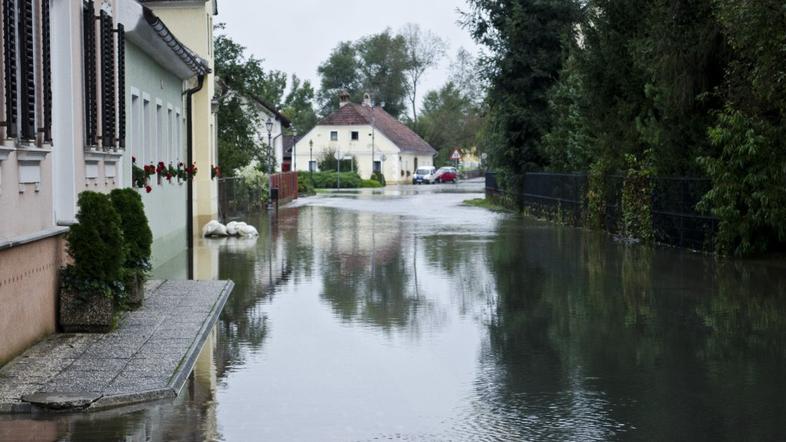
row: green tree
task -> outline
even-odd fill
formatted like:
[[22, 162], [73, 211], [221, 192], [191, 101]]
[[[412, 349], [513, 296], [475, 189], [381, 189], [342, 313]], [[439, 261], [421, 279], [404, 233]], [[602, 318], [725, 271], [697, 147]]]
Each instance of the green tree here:
[[565, 41], [571, 38], [577, 18], [578, 7], [575, 2], [567, 0], [469, 0], [470, 10], [464, 14], [464, 23], [476, 41], [488, 48], [489, 54], [484, 60], [484, 74], [489, 84], [488, 98], [489, 106], [488, 132], [495, 132], [499, 135], [486, 146], [491, 162], [501, 173], [501, 177], [508, 186], [518, 187], [526, 171], [542, 167], [545, 162], [541, 146], [543, 136], [550, 130], [549, 91], [558, 80], [565, 55]]
[[351, 94], [354, 101], [360, 101], [363, 95], [361, 77], [360, 79], [358, 54], [354, 42], [340, 42], [330, 55], [327, 60], [320, 65], [317, 70], [320, 77], [320, 90], [318, 98], [322, 115], [330, 114], [339, 107], [338, 95], [342, 90], [346, 90]]
[[445, 55], [447, 44], [438, 36], [432, 32], [422, 30], [419, 25], [410, 23], [404, 26], [400, 32], [405, 42], [407, 66], [405, 70], [408, 90], [408, 97], [412, 112], [412, 120], [416, 125], [418, 121], [417, 105], [418, 89], [423, 77], [428, 70], [436, 67]]
[[433, 147], [438, 151], [437, 164], [442, 164], [448, 161], [454, 148], [470, 149], [476, 146], [476, 135], [480, 128], [482, 120], [477, 107], [451, 82], [449, 82], [439, 90], [428, 92], [424, 98], [421, 111], [421, 118], [415, 126], [420, 135]]
[[317, 116], [314, 108], [315, 92], [309, 80], [303, 81], [294, 74], [291, 76], [290, 89], [284, 101], [282, 113], [289, 118], [299, 134], [304, 134], [311, 130], [317, 123]]

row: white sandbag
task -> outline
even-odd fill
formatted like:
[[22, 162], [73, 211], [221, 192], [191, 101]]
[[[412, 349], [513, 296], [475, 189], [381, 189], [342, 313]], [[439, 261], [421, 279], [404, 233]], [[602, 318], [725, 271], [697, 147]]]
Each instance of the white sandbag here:
[[238, 228], [237, 230], [238, 222], [232, 221], [226, 225], [227, 233], [230, 236], [235, 236], [239, 235]]

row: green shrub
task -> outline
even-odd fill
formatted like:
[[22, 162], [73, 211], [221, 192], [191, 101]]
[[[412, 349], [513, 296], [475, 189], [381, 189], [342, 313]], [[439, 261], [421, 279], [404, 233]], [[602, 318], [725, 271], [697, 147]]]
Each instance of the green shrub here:
[[[336, 150], [330, 149], [323, 153], [318, 162], [318, 169], [323, 172], [337, 171], [339, 161], [336, 158]], [[351, 159], [341, 159], [340, 169], [342, 172], [351, 171], [357, 167], [357, 158], [353, 155]]]
[[606, 212], [607, 184], [606, 179], [609, 172], [609, 168], [606, 161], [601, 159], [591, 165], [589, 169], [588, 178], [587, 201], [587, 219], [589, 227], [599, 229], [604, 227]]
[[371, 179], [367, 180], [362, 180], [361, 183], [361, 187], [364, 188], [382, 188], [383, 186], [381, 183], [375, 180]]
[[724, 254], [747, 255], [765, 252], [781, 246], [786, 240], [786, 171], [784, 167], [786, 160], [786, 151], [783, 144], [783, 129], [757, 117], [749, 116], [738, 110], [729, 108], [719, 114], [717, 126], [709, 130], [711, 143], [720, 150], [716, 156], [699, 158], [699, 162], [712, 180], [713, 186], [698, 207], [719, 217], [717, 241], [718, 250]]
[[653, 188], [652, 179], [654, 172], [650, 167], [637, 159], [634, 155], [628, 154], [626, 158], [628, 168], [623, 182], [622, 197], [622, 222], [621, 231], [626, 238], [638, 239], [644, 242], [652, 242], [654, 238], [652, 219], [652, 198]]
[[301, 195], [311, 195], [315, 194], [315, 187], [309, 172], [298, 172], [298, 193]]
[[121, 223], [121, 228], [125, 242], [127, 253], [124, 268], [144, 272], [150, 269], [151, 248], [153, 240], [153, 236], [149, 226], [148, 220], [145, 214], [142, 199], [138, 192], [130, 188], [113, 190], [110, 195], [114, 207], [120, 217]]
[[371, 179], [377, 181], [382, 187], [386, 186], [386, 180], [384, 175], [380, 172], [374, 172], [371, 177]]
[[316, 189], [336, 189], [339, 181], [342, 189], [353, 188], [361, 188], [362, 180], [358, 174], [353, 172], [340, 173], [340, 181], [337, 172], [315, 172], [313, 175], [313, 183]]
[[108, 195], [94, 192], [84, 192], [79, 195], [77, 216], [78, 224], [71, 227], [66, 237], [68, 254], [74, 261], [62, 271], [62, 289], [74, 291], [84, 297], [98, 294], [107, 297], [122, 293], [123, 265], [126, 259], [126, 248], [121, 227], [121, 220]]

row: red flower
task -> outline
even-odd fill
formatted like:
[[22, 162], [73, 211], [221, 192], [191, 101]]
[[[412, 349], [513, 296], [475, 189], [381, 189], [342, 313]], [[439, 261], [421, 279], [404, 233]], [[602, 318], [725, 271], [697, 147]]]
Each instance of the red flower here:
[[146, 185], [145, 188], [146, 193], [151, 193], [152, 191], [152, 187], [148, 185]]

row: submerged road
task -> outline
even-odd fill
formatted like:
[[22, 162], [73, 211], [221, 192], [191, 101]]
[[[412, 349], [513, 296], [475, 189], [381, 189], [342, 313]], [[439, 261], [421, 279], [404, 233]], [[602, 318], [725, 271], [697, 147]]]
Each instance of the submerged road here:
[[199, 264], [218, 269], [213, 276], [237, 283], [202, 359], [182, 396], [177, 401], [95, 415], [32, 420], [0, 420], [0, 440], [18, 429], [44, 431], [55, 440], [177, 440], [275, 441], [458, 440], [769, 440], [782, 438], [786, 384], [782, 375], [786, 359], [786, 271], [782, 262], [727, 262], [674, 249], [652, 249], [618, 244], [608, 236], [461, 205], [464, 200], [482, 197], [482, 182], [454, 185], [389, 187], [385, 189], [323, 193], [288, 206], [271, 219], [265, 213], [250, 220], [263, 236], [257, 241], [234, 240], [202, 241], [197, 254]]

